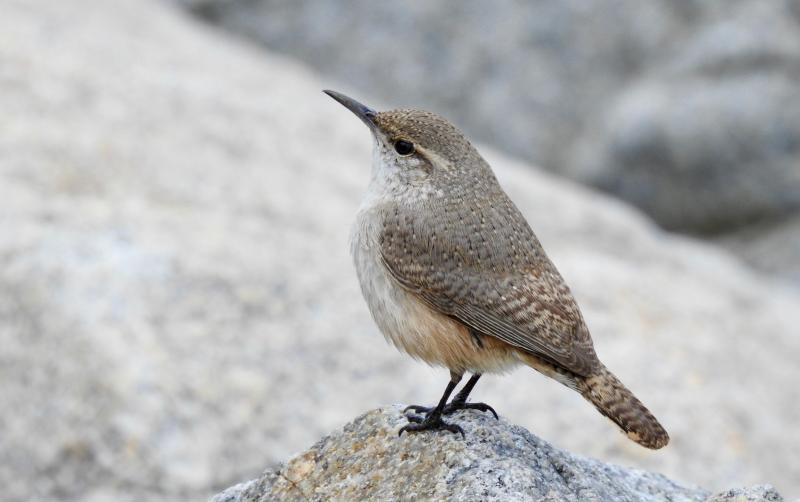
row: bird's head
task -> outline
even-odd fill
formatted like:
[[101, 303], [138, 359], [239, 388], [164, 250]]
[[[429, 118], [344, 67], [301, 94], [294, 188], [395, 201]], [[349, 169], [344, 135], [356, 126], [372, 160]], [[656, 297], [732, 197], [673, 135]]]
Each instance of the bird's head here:
[[444, 118], [431, 112], [409, 109], [402, 109], [378, 112], [338, 92], [327, 90], [323, 91], [358, 116], [371, 130], [374, 140], [373, 181], [403, 192], [420, 190], [427, 195], [436, 194], [455, 186], [472, 187], [477, 189], [496, 182], [490, 168], [462, 132]]

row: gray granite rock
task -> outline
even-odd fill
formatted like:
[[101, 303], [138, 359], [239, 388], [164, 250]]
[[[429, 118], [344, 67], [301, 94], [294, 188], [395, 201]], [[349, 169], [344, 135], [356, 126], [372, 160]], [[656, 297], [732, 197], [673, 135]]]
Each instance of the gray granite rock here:
[[[694, 33], [668, 61], [633, 80], [613, 99], [603, 120], [577, 143], [566, 168], [574, 177], [612, 192], [640, 207], [666, 228], [705, 234], [720, 234], [751, 225], [778, 221], [800, 211], [800, 85], [800, 25], [791, 2], [749, 2], [734, 8]], [[800, 264], [800, 253], [794, 258]]]
[[[135, 0], [63, 2], [29, 0], [4, 3], [0, 17], [0, 485], [5, 501], [198, 500], [286, 459], [362, 411], [387, 402], [431, 402], [439, 396], [448, 374], [407, 359], [385, 343], [368, 315], [348, 255], [348, 229], [368, 179], [369, 137], [362, 124], [319, 91], [333, 85], [298, 63], [231, 39], [158, 1]], [[786, 383], [800, 381], [800, 294], [753, 274], [726, 253], [693, 240], [667, 235], [632, 207], [482, 147], [502, 183], [529, 220], [578, 298], [602, 358], [657, 415], [673, 437], [668, 449], [651, 453], [631, 443], [575, 394], [529, 370], [484, 378], [474, 392], [477, 399], [489, 401], [500, 413], [567, 451], [652, 471], [714, 490], [769, 481], [785, 494], [800, 494], [800, 387]]]
[[269, 470], [259, 478], [230, 488], [213, 498], [211, 502], [322, 501], [378, 501], [385, 502], [422, 500], [438, 502], [610, 501], [623, 502], [665, 501], [678, 502], [700, 501], [717, 502], [779, 502], [783, 500], [770, 486], [734, 490], [711, 496], [705, 490], [680, 485], [659, 474], [607, 464], [559, 450], [523, 428], [478, 412], [460, 412], [448, 418], [465, 428], [466, 438], [446, 432], [397, 435], [397, 430], [407, 422], [402, 413], [403, 406], [395, 405], [366, 413], [277, 468]]
[[715, 494], [709, 497], [705, 502], [780, 502], [784, 500], [778, 492], [772, 487], [768, 485], [757, 485], [747, 488], [738, 488], [725, 491]]

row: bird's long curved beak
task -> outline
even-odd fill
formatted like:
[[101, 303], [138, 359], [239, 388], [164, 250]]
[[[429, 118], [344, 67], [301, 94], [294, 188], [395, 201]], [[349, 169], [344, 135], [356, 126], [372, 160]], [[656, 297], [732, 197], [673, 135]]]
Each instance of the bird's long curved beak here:
[[324, 93], [328, 95], [348, 109], [358, 117], [372, 130], [376, 129], [376, 125], [374, 120], [377, 115], [376, 111], [349, 97], [336, 91], [328, 90], [323, 90]]

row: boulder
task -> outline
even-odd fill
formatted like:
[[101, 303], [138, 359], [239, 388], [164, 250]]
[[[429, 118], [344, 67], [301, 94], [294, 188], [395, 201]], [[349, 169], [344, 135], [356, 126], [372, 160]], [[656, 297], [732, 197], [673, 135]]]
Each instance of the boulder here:
[[[800, 69], [800, 25], [790, 2], [749, 2], [737, 7], [694, 33], [668, 62], [628, 83], [611, 102], [603, 119], [577, 143], [566, 168], [573, 177], [610, 191], [637, 205], [667, 229], [710, 235], [733, 232], [743, 227], [773, 223], [800, 211], [800, 88], [796, 83]], [[794, 252], [795, 263], [800, 263], [800, 254]]]
[[446, 432], [397, 435], [397, 430], [407, 422], [402, 413], [403, 406], [396, 405], [368, 412], [323, 438], [311, 447], [277, 468], [266, 471], [260, 478], [231, 487], [213, 498], [211, 502], [322, 501], [380, 501], [423, 500], [435, 502], [615, 501], [622, 502], [670, 501], [675, 502], [779, 502], [784, 499], [770, 486], [731, 490], [711, 496], [700, 488], [683, 486], [659, 474], [613, 465], [574, 455], [556, 448], [523, 428], [478, 412], [458, 412], [447, 419], [464, 427], [466, 438]]

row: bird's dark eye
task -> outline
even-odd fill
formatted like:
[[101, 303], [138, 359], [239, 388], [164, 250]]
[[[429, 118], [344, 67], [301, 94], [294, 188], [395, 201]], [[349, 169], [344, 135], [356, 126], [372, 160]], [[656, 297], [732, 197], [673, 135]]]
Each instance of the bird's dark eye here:
[[394, 143], [394, 147], [397, 153], [404, 156], [409, 155], [413, 153], [415, 149], [413, 143], [405, 140], [398, 140]]

